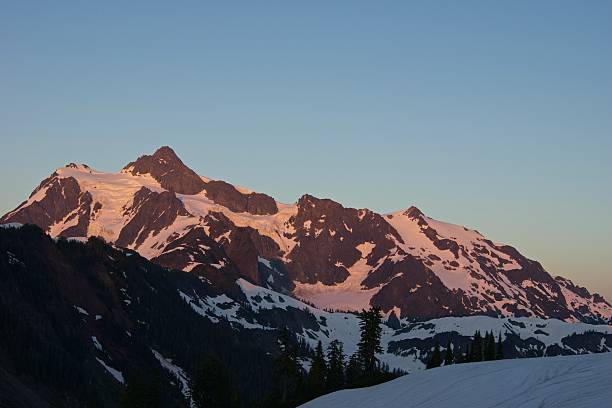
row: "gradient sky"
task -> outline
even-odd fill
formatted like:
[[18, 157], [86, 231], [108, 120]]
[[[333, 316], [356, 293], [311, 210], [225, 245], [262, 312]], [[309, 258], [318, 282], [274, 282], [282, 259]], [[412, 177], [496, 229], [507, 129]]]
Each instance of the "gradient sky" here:
[[493, 240], [514, 245], [527, 256], [541, 261], [552, 275], [562, 275], [612, 298], [612, 2], [585, 1], [311, 2], [140, 2], [12, 2], [4, 2], [0, 12], [0, 213], [17, 206], [46, 175], [70, 161], [82, 162], [100, 170], [115, 171], [138, 156], [167, 143], [198, 173], [266, 192], [285, 202], [294, 202], [303, 192], [340, 201], [346, 205], [386, 212], [416, 205], [431, 217], [475, 228]]

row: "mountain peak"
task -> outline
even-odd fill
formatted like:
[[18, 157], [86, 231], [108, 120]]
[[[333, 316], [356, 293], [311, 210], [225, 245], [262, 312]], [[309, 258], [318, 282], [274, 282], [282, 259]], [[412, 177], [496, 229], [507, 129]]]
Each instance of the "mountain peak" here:
[[418, 219], [425, 215], [424, 214], [420, 209], [415, 206], [411, 206], [402, 213], [412, 219]]
[[204, 189], [205, 183], [193, 170], [186, 166], [176, 154], [173, 149], [168, 146], [163, 146], [155, 151], [153, 155], [145, 155], [140, 157], [135, 161], [128, 164], [123, 170], [135, 175], [140, 174], [150, 174], [164, 189], [178, 193], [191, 195], [199, 193]]
[[152, 157], [172, 162], [180, 162], [182, 165], [182, 162], [175, 152], [171, 147], [167, 146], [163, 146], [159, 148], [153, 153]]

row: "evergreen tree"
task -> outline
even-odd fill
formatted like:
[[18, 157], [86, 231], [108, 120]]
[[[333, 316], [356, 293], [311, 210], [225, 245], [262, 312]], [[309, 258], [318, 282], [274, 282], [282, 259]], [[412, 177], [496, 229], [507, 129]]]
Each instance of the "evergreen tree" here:
[[343, 346], [341, 342], [337, 340], [333, 340], [330, 344], [328, 350], [328, 360], [329, 362], [327, 376], [327, 389], [330, 391], [334, 391], [340, 389], [344, 386], [345, 357], [343, 351]]
[[435, 368], [440, 366], [442, 362], [441, 357], [439, 341], [436, 339], [435, 341], [434, 350], [426, 366], [427, 369]]
[[456, 364], [460, 364], [465, 363], [465, 358], [464, 354], [459, 347], [455, 347], [454, 350], [454, 363]]
[[378, 359], [376, 356], [377, 353], [382, 353], [383, 349], [380, 343], [381, 339], [382, 329], [381, 325], [382, 319], [380, 308], [376, 307], [372, 307], [369, 311], [364, 310], [359, 314], [360, 324], [361, 339], [358, 345], [358, 351], [363, 367], [365, 376], [373, 376], [378, 370]]
[[501, 335], [501, 331], [499, 334], [498, 341], [496, 347], [495, 359], [498, 360], [504, 359], [503, 343], [502, 340]]
[[454, 354], [452, 348], [452, 344], [450, 340], [449, 340], [447, 344], [444, 360], [444, 364], [445, 366], [452, 365], [455, 361], [454, 362], [455, 359]]
[[319, 341], [315, 349], [314, 357], [308, 375], [307, 381], [309, 394], [312, 398], [316, 398], [324, 393], [326, 387], [327, 367], [321, 341]]
[[349, 359], [346, 369], [346, 381], [348, 386], [354, 385], [359, 379], [363, 377], [364, 370], [363, 369], [363, 365], [360, 356], [358, 352], [355, 352]]
[[467, 363], [470, 362], [471, 356], [470, 344], [467, 344], [466, 347], [466, 351], [464, 356], [462, 360], [463, 363]]
[[484, 361], [490, 361], [495, 360], [496, 352], [495, 338], [492, 331], [490, 333], [486, 331], [485, 339]]
[[288, 406], [294, 401], [301, 399], [301, 395], [303, 391], [303, 377], [302, 370], [294, 343], [287, 328], [282, 328], [279, 333], [279, 342], [280, 354], [275, 361], [274, 374], [274, 380], [275, 384], [278, 388], [276, 398], [281, 406]]
[[232, 408], [241, 406], [236, 390], [232, 389], [230, 379], [225, 367], [220, 361], [213, 357], [209, 356], [197, 368], [190, 383], [191, 392], [191, 396], [196, 407], [201, 408]]
[[471, 350], [470, 358], [470, 362], [478, 362], [482, 361], [483, 357], [483, 341], [482, 336], [479, 330], [477, 330], [474, 335]]

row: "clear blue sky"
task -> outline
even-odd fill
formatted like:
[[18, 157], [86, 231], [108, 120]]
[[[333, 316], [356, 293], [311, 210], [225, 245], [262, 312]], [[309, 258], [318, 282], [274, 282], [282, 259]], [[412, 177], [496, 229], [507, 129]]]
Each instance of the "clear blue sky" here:
[[117, 170], [136, 157], [167, 143], [198, 173], [267, 192], [282, 201], [293, 202], [304, 192], [384, 212], [416, 205], [432, 217], [473, 227], [495, 240], [510, 243], [530, 257], [540, 260], [551, 273], [564, 275], [612, 298], [612, 2], [587, 1], [421, 2], [200, 2], [12, 2], [5, 2], [0, 13], [0, 192], [0, 213], [13, 208], [53, 169], [73, 160], [104, 170]]

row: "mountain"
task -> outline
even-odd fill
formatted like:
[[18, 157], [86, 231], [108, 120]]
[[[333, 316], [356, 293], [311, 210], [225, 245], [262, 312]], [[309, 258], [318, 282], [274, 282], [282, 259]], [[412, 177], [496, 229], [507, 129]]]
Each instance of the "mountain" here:
[[[274, 388], [273, 361], [278, 354], [278, 328], [289, 328], [306, 368], [319, 340], [326, 347], [334, 340], [342, 341], [347, 356], [356, 352], [359, 340], [359, 320], [356, 314], [323, 310], [271, 289], [259, 286], [241, 277], [215, 281], [202, 274], [185, 272], [162, 267], [131, 250], [111, 245], [98, 238], [80, 239], [52, 238], [36, 226], [14, 224], [0, 227], [0, 338], [0, 406], [14, 407], [87, 406], [117, 407], [124, 388], [134, 378], [157, 385], [162, 396], [162, 406], [188, 406], [189, 380], [204, 357], [213, 354], [227, 366], [233, 383], [238, 385], [244, 406], [252, 406]], [[424, 369], [436, 342], [445, 346], [451, 340], [454, 353], [464, 353], [475, 330], [491, 331], [502, 336], [505, 357], [511, 358], [608, 352], [612, 350], [612, 326], [568, 322], [530, 317], [500, 318], [485, 316], [439, 318], [416, 323], [403, 319], [388, 319], [382, 331], [383, 352], [377, 357], [392, 368], [415, 372]], [[221, 268], [231, 275], [230, 264]], [[259, 264], [263, 273], [269, 267]], [[218, 244], [211, 240], [211, 250]], [[223, 248], [214, 249], [223, 255]]]
[[604, 356], [598, 355], [515, 360], [457, 365], [429, 370], [372, 387], [340, 391], [320, 397], [301, 406], [305, 408], [350, 408], [354, 407], [373, 408], [403, 408], [418, 407], [422, 408], [491, 407], [507, 408], [522, 407], [555, 407], [588, 408], [609, 406], [612, 396], [609, 380], [612, 375], [612, 353]]
[[194, 275], [163, 268], [141, 257], [135, 252], [113, 247], [96, 238], [86, 241], [53, 239], [34, 226], [0, 228], [0, 335], [0, 407], [118, 407], [124, 386], [136, 378], [141, 382], [155, 384], [158, 389], [162, 406], [188, 407], [188, 379], [205, 356], [212, 354], [226, 365], [245, 402], [262, 399], [271, 388], [273, 358], [277, 352], [276, 333], [269, 330], [258, 330], [254, 337], [252, 331], [236, 330], [223, 316], [203, 318], [187, 304], [180, 293], [189, 293], [202, 299], [216, 299], [221, 304], [224, 297], [214, 288]]
[[472, 316], [554, 318], [569, 322], [608, 324], [612, 321], [612, 306], [602, 297], [561, 277], [553, 277], [537, 262], [526, 258], [511, 246], [494, 243], [475, 230], [431, 219], [416, 207], [388, 214], [379, 214], [370, 210], [347, 208], [332, 200], [303, 195], [294, 204], [283, 204], [264, 194], [198, 175], [181, 161], [170, 147], [162, 147], [153, 154], [140, 157], [116, 173], [98, 172], [86, 165], [70, 164], [55, 171], [37, 187], [26, 201], [0, 219], [0, 223], [34, 223], [54, 237], [82, 237], [99, 236], [118, 246], [130, 249], [164, 267], [182, 270], [207, 279], [219, 288], [229, 288], [238, 279], [307, 301], [321, 308], [340, 310], [359, 310], [370, 305], [380, 306], [388, 316], [414, 321], [453, 316]]

